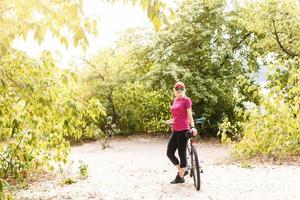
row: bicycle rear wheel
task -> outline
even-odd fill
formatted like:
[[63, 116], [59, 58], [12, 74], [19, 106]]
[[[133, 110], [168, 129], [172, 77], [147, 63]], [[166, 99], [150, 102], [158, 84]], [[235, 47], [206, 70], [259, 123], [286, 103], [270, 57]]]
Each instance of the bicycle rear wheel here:
[[194, 182], [194, 185], [197, 190], [200, 190], [201, 183], [200, 180], [200, 169], [198, 157], [196, 149], [192, 144], [191, 150], [192, 152], [191, 151], [191, 156], [192, 174]]

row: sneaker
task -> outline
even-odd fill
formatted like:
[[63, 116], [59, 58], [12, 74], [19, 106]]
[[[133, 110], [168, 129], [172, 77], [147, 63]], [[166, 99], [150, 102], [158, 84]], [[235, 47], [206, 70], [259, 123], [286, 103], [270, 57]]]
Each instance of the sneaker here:
[[184, 176], [188, 175], [189, 173], [187, 169], [184, 174]]
[[180, 183], [184, 183], [185, 182], [184, 177], [182, 178], [177, 174], [175, 179], [169, 183], [173, 184]]

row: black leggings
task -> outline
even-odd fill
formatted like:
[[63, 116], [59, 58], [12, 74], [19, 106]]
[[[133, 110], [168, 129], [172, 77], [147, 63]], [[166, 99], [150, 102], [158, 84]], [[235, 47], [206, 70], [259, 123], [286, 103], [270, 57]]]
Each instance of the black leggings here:
[[172, 134], [169, 139], [167, 150], [167, 155], [171, 161], [174, 165], [178, 165], [179, 163], [179, 162], [175, 154], [176, 149], [178, 148], [178, 154], [180, 158], [180, 164], [180, 168], [186, 167], [187, 160], [186, 159], [186, 147], [188, 138], [186, 137], [184, 133], [189, 130], [185, 130], [181, 131], [173, 131]]

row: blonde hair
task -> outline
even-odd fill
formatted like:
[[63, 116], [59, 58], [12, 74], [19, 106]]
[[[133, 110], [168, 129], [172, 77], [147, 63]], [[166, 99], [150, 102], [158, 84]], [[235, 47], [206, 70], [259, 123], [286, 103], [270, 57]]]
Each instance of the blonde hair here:
[[[175, 89], [178, 85], [182, 85], [184, 89], [182, 92], [184, 97], [185, 95], [186, 97], [185, 92], [186, 91], [185, 84], [183, 82], [179, 81], [177, 81], [174, 85], [173, 89], [174, 93], [175, 93], [176, 90]], [[173, 95], [177, 96], [175, 94]]]

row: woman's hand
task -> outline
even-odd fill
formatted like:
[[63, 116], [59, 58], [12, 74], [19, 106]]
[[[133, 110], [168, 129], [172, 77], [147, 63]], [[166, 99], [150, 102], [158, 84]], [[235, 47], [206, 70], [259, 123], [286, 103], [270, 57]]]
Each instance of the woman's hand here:
[[165, 122], [168, 126], [169, 125], [173, 123], [173, 119], [168, 119], [170, 120], [166, 120]]
[[194, 137], [197, 136], [197, 129], [195, 128], [191, 128], [191, 132], [192, 132]]

